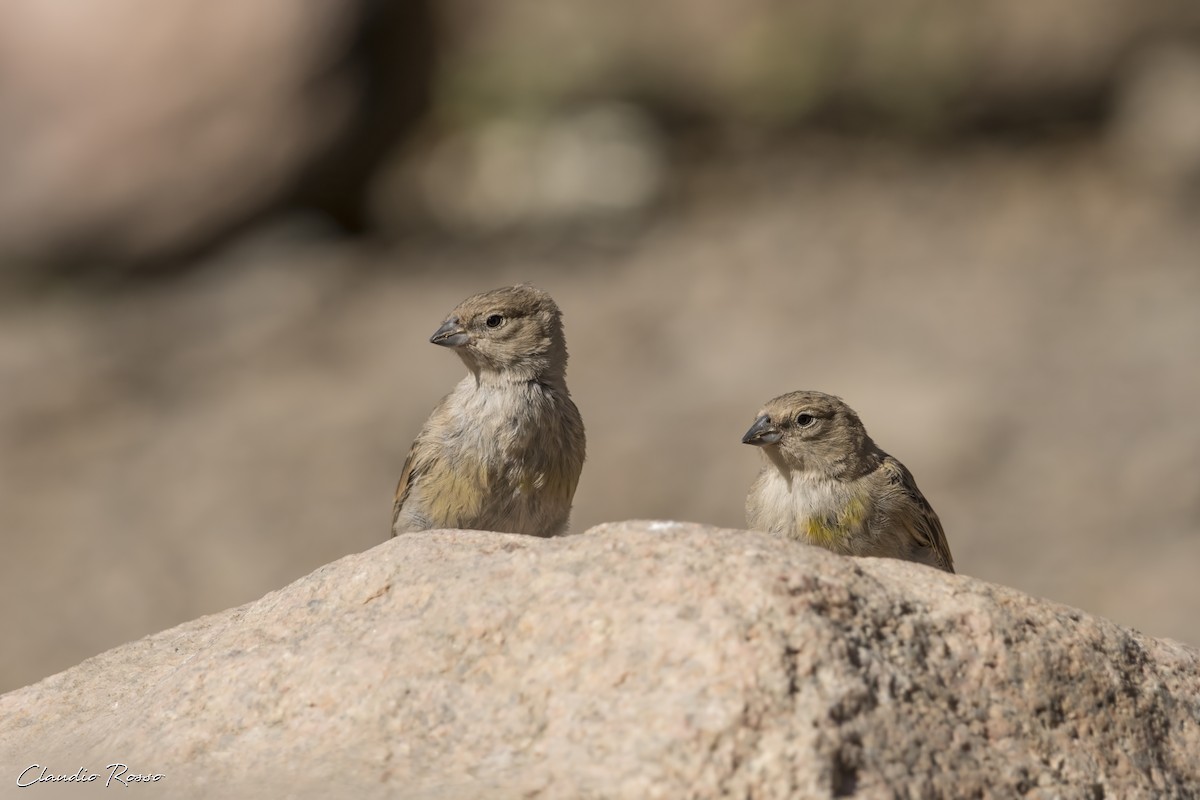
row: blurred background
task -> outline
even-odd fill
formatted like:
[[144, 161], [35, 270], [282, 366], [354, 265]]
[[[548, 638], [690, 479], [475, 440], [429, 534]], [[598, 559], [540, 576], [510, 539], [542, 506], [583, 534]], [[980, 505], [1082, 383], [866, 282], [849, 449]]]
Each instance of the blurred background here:
[[426, 339], [464, 295], [521, 280], [547, 287], [563, 307], [572, 358], [568, 380], [589, 429], [589, 457], [576, 499], [572, 531], [625, 518], [668, 518], [742, 527], [744, 496], [760, 462], [739, 440], [765, 399], [802, 387], [837, 393], [858, 409], [876, 441], [908, 464], [943, 520], [961, 572], [1061, 601], [1158, 635], [1200, 644], [1200, 9], [1190, 1], [812, 0], [797, 2], [446, 0], [191, 0], [61, 5], [15, 0], [0, 7], [0, 589], [0, 691], [21, 686], [125, 641], [253, 599], [326, 563], [387, 539], [393, 487], [413, 436], [434, 404], [464, 373], [458, 360]]

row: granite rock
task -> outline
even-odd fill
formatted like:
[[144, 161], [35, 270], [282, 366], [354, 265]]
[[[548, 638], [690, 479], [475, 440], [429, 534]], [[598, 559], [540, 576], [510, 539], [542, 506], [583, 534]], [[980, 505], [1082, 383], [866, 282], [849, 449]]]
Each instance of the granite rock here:
[[1155, 640], [1095, 617], [971, 578], [897, 561], [847, 558], [755, 533], [671, 521], [604, 524], [579, 536], [545, 540], [484, 532], [440, 531], [406, 535], [333, 563], [260, 600], [124, 645], [0, 699], [0, 765], [7, 781], [35, 763], [55, 774], [96, 774], [102, 784], [113, 762], [152, 776], [173, 796], [282, 796], [531, 797], [1067, 797], [1192, 796], [1200, 789], [1200, 653], [1168, 640]]

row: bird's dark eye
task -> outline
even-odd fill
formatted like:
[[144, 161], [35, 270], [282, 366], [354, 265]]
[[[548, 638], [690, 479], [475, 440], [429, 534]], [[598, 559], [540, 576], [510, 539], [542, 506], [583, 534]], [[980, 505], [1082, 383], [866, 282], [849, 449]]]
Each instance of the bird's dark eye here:
[[799, 427], [808, 427], [814, 422], [814, 418], [811, 414], [805, 413], [800, 413], [795, 418], [795, 424]]
[[499, 314], [492, 314], [486, 318], [485, 323], [488, 328], [494, 329], [500, 327], [504, 320], [503, 316]]

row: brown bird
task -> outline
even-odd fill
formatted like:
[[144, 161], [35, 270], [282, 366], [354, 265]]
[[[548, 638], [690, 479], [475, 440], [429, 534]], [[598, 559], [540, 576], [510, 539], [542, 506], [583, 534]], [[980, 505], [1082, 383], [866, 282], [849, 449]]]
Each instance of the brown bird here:
[[823, 547], [845, 555], [890, 557], [922, 563], [954, 573], [953, 560], [940, 520], [917, 486], [911, 473], [902, 463], [879, 448], [868, 435], [857, 414], [840, 398], [814, 391], [795, 391], [770, 400], [741, 441], [761, 448], [765, 464], [747, 495], [746, 514], [748, 527]]
[[559, 309], [548, 293], [526, 284], [475, 294], [459, 304], [432, 335], [430, 342], [454, 349], [468, 369], [468, 375], [436, 406], [411, 447], [395, 493], [391, 535], [436, 528], [466, 528], [552, 537], [565, 531], [585, 456], [585, 427], [565, 383], [567, 351]]

